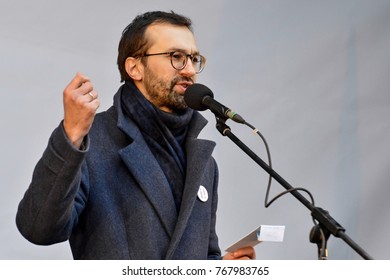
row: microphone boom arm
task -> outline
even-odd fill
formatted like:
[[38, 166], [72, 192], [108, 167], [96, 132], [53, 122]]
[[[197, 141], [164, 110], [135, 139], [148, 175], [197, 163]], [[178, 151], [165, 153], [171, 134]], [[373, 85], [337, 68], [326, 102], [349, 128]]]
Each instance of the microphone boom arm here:
[[216, 128], [223, 136], [227, 136], [231, 140], [239, 147], [261, 167], [274, 179], [278, 182], [305, 206], [309, 209], [313, 218], [318, 221], [320, 226], [333, 235], [343, 240], [362, 257], [367, 260], [372, 260], [373, 258], [361, 248], [361, 247], [345, 234], [345, 229], [335, 220], [331, 216], [329, 212], [319, 207], [315, 207], [303, 196], [297, 191], [294, 191], [293, 187], [275, 171], [260, 158], [254, 152], [232, 133], [230, 127], [225, 124], [227, 118], [225, 117], [216, 116]]

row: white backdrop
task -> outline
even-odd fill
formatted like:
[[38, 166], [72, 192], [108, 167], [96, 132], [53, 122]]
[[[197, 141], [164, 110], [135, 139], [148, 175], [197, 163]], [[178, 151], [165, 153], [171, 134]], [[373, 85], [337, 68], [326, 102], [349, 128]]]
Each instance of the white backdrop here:
[[[30, 182], [33, 168], [46, 146], [49, 135], [62, 119], [62, 91], [78, 70], [92, 78], [102, 102], [101, 111], [111, 106], [113, 96], [120, 84], [116, 63], [117, 47], [122, 29], [138, 14], [150, 10], [172, 10], [192, 17], [199, 48], [208, 59], [205, 70], [198, 79], [212, 89], [217, 100], [239, 112], [265, 136], [270, 146], [274, 169], [294, 186], [307, 188], [313, 195], [317, 205], [327, 210], [345, 228], [347, 235], [376, 259], [390, 259], [389, 235], [390, 159], [390, 0], [293, 0], [260, 1], [256, 0], [140, 1], [45, 0], [27, 1], [16, 0], [10, 1], [0, 0], [0, 124], [1, 136], [0, 155], [0, 259], [72, 259], [68, 243], [44, 247], [31, 244], [19, 234], [14, 223], [17, 206]], [[227, 138], [216, 131], [212, 112], [203, 112], [210, 123], [202, 136], [218, 142], [215, 155], [220, 167], [220, 198], [217, 227], [222, 249], [261, 224], [286, 225], [285, 238], [283, 243], [263, 243], [256, 247], [257, 259], [316, 259], [316, 245], [310, 243], [308, 238], [312, 223], [309, 211], [291, 195], [284, 196], [268, 208], [264, 207], [267, 174]], [[264, 144], [248, 128], [228, 122], [235, 134], [265, 160]], [[342, 240], [331, 236], [328, 245], [330, 259], [362, 259], [359, 255]], [[274, 181], [271, 197], [284, 189]]]

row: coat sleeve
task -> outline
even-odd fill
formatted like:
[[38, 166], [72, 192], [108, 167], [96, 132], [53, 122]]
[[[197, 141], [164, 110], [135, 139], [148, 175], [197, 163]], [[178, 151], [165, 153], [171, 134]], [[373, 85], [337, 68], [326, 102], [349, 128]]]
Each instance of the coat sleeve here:
[[86, 184], [88, 176], [84, 172], [83, 179], [84, 184], [81, 184], [81, 168], [84, 163], [84, 158], [88, 149], [89, 140], [87, 136], [85, 140], [88, 148], [84, 151], [81, 151], [74, 148], [67, 138], [61, 123], [53, 132], [49, 140], [48, 145], [34, 169], [32, 180], [19, 205], [16, 216], [16, 224], [21, 234], [28, 240], [33, 243], [41, 245], [48, 245], [64, 241], [69, 239], [73, 227], [77, 222], [78, 216], [84, 207], [86, 202], [87, 192]]

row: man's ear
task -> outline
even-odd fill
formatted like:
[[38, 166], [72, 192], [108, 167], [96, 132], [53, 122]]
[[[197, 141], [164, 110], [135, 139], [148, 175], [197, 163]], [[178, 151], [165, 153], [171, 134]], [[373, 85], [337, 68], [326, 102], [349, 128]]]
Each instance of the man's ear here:
[[140, 60], [140, 59], [132, 57], [128, 57], [125, 62], [125, 68], [127, 73], [134, 81], [138, 81], [142, 80], [143, 76], [143, 66]]

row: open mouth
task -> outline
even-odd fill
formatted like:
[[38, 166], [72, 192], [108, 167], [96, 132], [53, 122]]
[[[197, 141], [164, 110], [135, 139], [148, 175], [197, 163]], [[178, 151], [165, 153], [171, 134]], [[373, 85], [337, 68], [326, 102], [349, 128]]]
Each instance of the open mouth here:
[[187, 88], [193, 84], [190, 82], [180, 82], [176, 84], [178, 87], [182, 89], [183, 93], [184, 93]]

